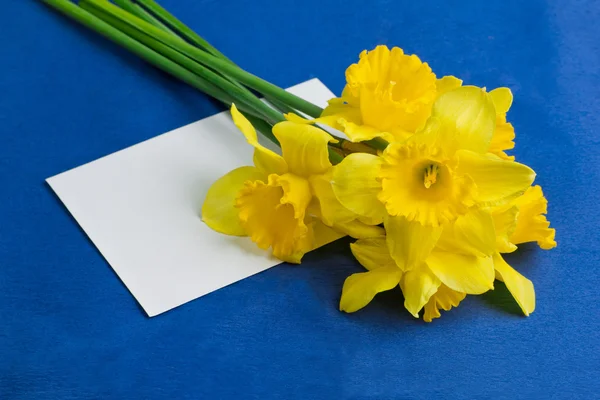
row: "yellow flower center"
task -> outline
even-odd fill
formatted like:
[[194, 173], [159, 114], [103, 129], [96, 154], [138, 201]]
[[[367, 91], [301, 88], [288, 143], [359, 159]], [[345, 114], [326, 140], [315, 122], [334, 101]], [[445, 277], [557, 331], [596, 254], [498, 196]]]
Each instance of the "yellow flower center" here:
[[426, 189], [429, 189], [432, 185], [436, 183], [438, 174], [438, 164], [433, 163], [429, 165], [425, 168], [423, 182]]
[[388, 214], [395, 216], [404, 216], [410, 221], [417, 221], [424, 225], [438, 226], [453, 220], [458, 216], [464, 214], [473, 203], [474, 185], [470, 179], [456, 175], [452, 161], [444, 158], [438, 149], [412, 143], [397, 143], [389, 145], [383, 155], [383, 161], [379, 173], [382, 185], [382, 189], [377, 198], [385, 204]]

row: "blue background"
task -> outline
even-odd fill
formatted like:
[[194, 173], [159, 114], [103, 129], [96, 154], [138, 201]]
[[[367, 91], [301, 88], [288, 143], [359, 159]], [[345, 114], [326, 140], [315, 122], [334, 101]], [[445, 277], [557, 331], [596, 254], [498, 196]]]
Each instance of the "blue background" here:
[[350, 316], [337, 310], [342, 283], [348, 275], [361, 269], [349, 252], [345, 239], [307, 256], [302, 266], [281, 265], [150, 320], [47, 186], [43, 179], [217, 112], [220, 106], [91, 32], [80, 27], [33, 0], [1, 0], [0, 19], [0, 385], [1, 399], [104, 398], [127, 399], [158, 398], [416, 399], [439, 398], [594, 398], [600, 389], [599, 283], [600, 247], [598, 231], [600, 216], [599, 180], [600, 7], [595, 1], [347, 1], [256, 1], [162, 0], [162, 4], [245, 68], [285, 88], [316, 76], [338, 94], [342, 91], [345, 68], [357, 59], [358, 53], [380, 43], [399, 46], [429, 62], [439, 76], [452, 73], [471, 85], [511, 87], [516, 99], [508, 116], [517, 130], [517, 158], [533, 167], [549, 201], [549, 217], [557, 231], [558, 249], [546, 252], [527, 245], [508, 261], [536, 284], [537, 308], [530, 318], [522, 317], [505, 288], [468, 300], [430, 325], [414, 319], [403, 309], [399, 290], [380, 295], [368, 308]]

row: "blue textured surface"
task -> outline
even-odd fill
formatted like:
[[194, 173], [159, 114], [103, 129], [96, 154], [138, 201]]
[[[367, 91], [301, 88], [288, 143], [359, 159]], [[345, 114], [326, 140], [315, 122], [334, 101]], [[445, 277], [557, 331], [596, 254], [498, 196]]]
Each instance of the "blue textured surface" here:
[[413, 319], [403, 308], [400, 293], [385, 293], [362, 311], [350, 316], [336, 311], [344, 277], [361, 269], [352, 259], [344, 239], [308, 256], [303, 266], [279, 266], [150, 320], [46, 185], [43, 179], [217, 112], [218, 105], [33, 0], [3, 1], [0, 19], [0, 306], [0, 399], [107, 398], [124, 399], [167, 398], [285, 398], [289, 399], [436, 398], [595, 398], [600, 390], [599, 289], [600, 155], [600, 72], [600, 8], [595, 1], [500, 1], [426, 2], [377, 0], [370, 2], [339, 0], [302, 2], [163, 0], [163, 4], [244, 67], [284, 87], [316, 76], [338, 94], [343, 87], [345, 67], [355, 61], [360, 50], [380, 44], [398, 45], [428, 61], [438, 75], [455, 74], [469, 83], [493, 88], [504, 84], [514, 91], [515, 101], [509, 116], [517, 131], [517, 157], [534, 168], [550, 202], [549, 217], [557, 231], [558, 248], [548, 253], [529, 245], [508, 261], [535, 282], [538, 306], [531, 318], [520, 317], [505, 291], [472, 298], [430, 325]]

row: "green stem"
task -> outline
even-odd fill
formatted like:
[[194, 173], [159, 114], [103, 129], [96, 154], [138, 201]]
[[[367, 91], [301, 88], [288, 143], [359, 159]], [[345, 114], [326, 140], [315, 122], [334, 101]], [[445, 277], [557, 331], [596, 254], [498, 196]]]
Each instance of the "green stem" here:
[[266, 96], [265, 95], [265, 100], [281, 112], [285, 114], [289, 113], [293, 113], [296, 114], [297, 112], [296, 110], [284, 103], [272, 97]]
[[[108, 14], [94, 8], [83, 2], [82, 1], [81, 7], [133, 38], [147, 46], [199, 76], [205, 79], [210, 76], [212, 78], [214, 73], [206, 68], [169, 47], [159, 42], [139, 31], [134, 29]], [[268, 107], [258, 100], [254, 98], [257, 103], [261, 103], [261, 107], [265, 110], [259, 110], [257, 111], [251, 107], [257, 104], [249, 104], [246, 102], [237, 102], [243, 111], [259, 118], [265, 118], [259, 111], [265, 111]], [[277, 144], [279, 143], [270, 130], [265, 132], [261, 131], [267, 138]], [[235, 100], [231, 99], [228, 103], [229, 106]]]
[[114, 3], [125, 10], [129, 12], [167, 32], [175, 36], [179, 36], [177, 34], [153, 15], [147, 11], [140, 5], [135, 3], [131, 0], [113, 0]]
[[220, 90], [213, 90], [215, 85], [210, 86], [206, 85], [205, 81], [175, 63], [136, 41], [68, 0], [42, 0], [47, 4], [63, 14], [93, 30], [130, 51], [145, 60], [168, 73], [220, 100], [222, 99]]
[[[137, 0], [142, 6], [133, 3], [132, 0], [112, 0], [117, 4], [131, 13], [143, 19], [159, 28], [176, 36], [185, 38], [191, 43], [213, 55], [225, 61], [228, 61], [239, 68], [240, 67], [208, 42], [197, 34], [153, 0]], [[266, 96], [268, 102], [282, 113], [294, 113], [297, 111], [286, 104], [272, 97]], [[173, 31], [158, 19], [160, 18], [172, 27]], [[157, 19], [154, 15], [158, 16]]]
[[153, 0], [134, 0], [138, 3], [142, 5], [142, 7], [148, 10], [171, 27], [190, 42], [203, 49], [213, 56], [232, 62], [226, 56], [204, 39], [197, 34], [191, 29], [171, 14], [165, 9]]
[[190, 71], [214, 84], [229, 94], [257, 111], [270, 121], [275, 123], [285, 120], [282, 114], [271, 108], [246, 90], [242, 89], [217, 73], [191, 59], [172, 48], [156, 40], [142, 31], [133, 28], [122, 20], [111, 13], [105, 12], [104, 8], [96, 7], [97, 1], [81, 0], [80, 6], [104, 20], [119, 30], [174, 61]]
[[[180, 31], [176, 32], [172, 30], [144, 8], [130, 0], [113, 0], [115, 4], [134, 15], [146, 21], [178, 38], [187, 37], [193, 43], [199, 46], [203, 43], [193, 37], [190, 37], [189, 31], [196, 36], [195, 33], [186, 27], [188, 32], [184, 32]], [[267, 98], [267, 101], [279, 111], [283, 113], [295, 112], [295, 110], [276, 100], [271, 98]], [[210, 48], [202, 48], [206, 51], [212, 50], [217, 53], [212, 55], [214, 55], [227, 61], [234, 63], [224, 55], [211, 46]], [[248, 89], [237, 81], [225, 75], [223, 76], [228, 79], [233, 83], [247, 91], [249, 95], [254, 95]], [[179, 27], [174, 26], [174, 30]], [[181, 26], [186, 26], [180, 23]]]
[[[184, 37], [191, 43], [201, 48], [214, 56], [226, 61], [239, 68], [235, 63], [173, 15], [153, 0], [135, 0], [143, 6], [136, 5], [136, 10], [129, 6], [128, 10], [137, 16], [177, 37]], [[272, 97], [266, 96], [266, 100], [273, 106], [280, 111], [284, 113], [296, 113], [296, 110], [284, 103]], [[257, 118], [249, 118], [252, 124], [262, 133], [266, 131], [270, 132], [271, 125]], [[339, 138], [339, 143], [329, 145], [342, 150], [344, 144], [347, 140]], [[123, 2], [131, 3], [133, 0], [112, 0], [119, 5]], [[160, 22], [158, 18], [167, 23], [175, 32], [174, 32]], [[321, 111], [313, 117], [320, 116]], [[338, 158], [337, 153], [332, 156]], [[152, 13], [159, 18], [154, 17]], [[342, 161], [339, 158], [337, 162]]]
[[[128, 36], [116, 29], [99, 18], [91, 14], [68, 0], [42, 0], [47, 4], [63, 14], [125, 48], [151, 64], [225, 104], [229, 105], [233, 102], [233, 98], [228, 94], [211, 83], [201, 78], [162, 55]], [[248, 107], [244, 104], [239, 104], [240, 110], [254, 115], [261, 116], [255, 111]]]
[[304, 113], [314, 117], [319, 117], [323, 109], [288, 92], [245, 71], [231, 63], [208, 53], [167, 33], [151, 24], [133, 15], [106, 1], [100, 0], [83, 0], [82, 2], [89, 3], [102, 10], [117, 17], [131, 26], [146, 33], [147, 34], [204, 65], [218, 71], [235, 79], [247, 86], [267, 96], [275, 98]]
[[[142, 8], [145, 8], [171, 26], [177, 33], [170, 32], [179, 37], [184, 37], [190, 42], [216, 57], [229, 62], [233, 65], [239, 68], [236, 64], [208, 42], [197, 34], [182, 22], [153, 0], [135, 0], [144, 7], [138, 7], [147, 15], [151, 15]], [[273, 97], [265, 96], [266, 100], [277, 109], [284, 113], [296, 113], [296, 110]], [[381, 139], [377, 138], [364, 143], [377, 150], [383, 150], [387, 147], [388, 143]], [[155, 23], [138, 12], [132, 12], [137, 16], [151, 23], [160, 28], [165, 26], [159, 22]], [[347, 140], [340, 138], [337, 144], [330, 144], [331, 147], [342, 149]], [[113, 0], [118, 4], [122, 2], [130, 2], [133, 0]], [[313, 115], [313, 117], [319, 117], [322, 111], [321, 109], [317, 115]], [[152, 16], [154, 22], [158, 20]], [[162, 30], [169, 31], [168, 28]]]
[[[232, 99], [229, 95], [218, 87], [179, 65], [158, 52], [144, 45], [120, 31], [104, 21], [68, 0], [42, 0], [47, 4], [68, 17], [96, 32], [125, 48], [151, 64], [157, 67], [214, 98], [226, 104], [231, 104]], [[329, 147], [330, 159], [334, 164], [339, 163], [344, 157]], [[243, 104], [238, 104], [240, 111], [256, 115], [254, 110], [246, 108]], [[166, 49], [173, 50], [167, 46], [162, 45], [161, 49]], [[172, 52], [171, 55], [177, 54], [177, 52]], [[261, 133], [265, 131], [265, 129], [261, 129]], [[263, 118], [261, 115], [257, 118]], [[272, 111], [269, 107], [264, 105]]]

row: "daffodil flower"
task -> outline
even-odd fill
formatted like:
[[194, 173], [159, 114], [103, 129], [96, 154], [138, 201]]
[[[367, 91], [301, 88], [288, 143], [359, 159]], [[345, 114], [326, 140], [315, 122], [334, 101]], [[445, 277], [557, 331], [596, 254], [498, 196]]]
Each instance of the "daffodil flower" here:
[[[424, 125], [431, 112], [432, 106], [439, 95], [460, 86], [462, 81], [452, 76], [446, 76], [438, 80], [428, 64], [421, 61], [418, 56], [405, 54], [402, 49], [395, 47], [390, 50], [387, 46], [381, 45], [370, 51], [364, 51], [360, 54], [358, 63], [350, 66], [346, 72], [347, 84], [340, 98], [331, 99], [328, 106], [323, 112], [320, 118], [311, 121], [325, 124], [342, 131], [353, 141], [363, 141], [381, 137], [389, 141], [402, 140], [407, 138]], [[297, 122], [302, 122], [302, 118], [289, 113], [286, 117]]]
[[[525, 191], [533, 182], [535, 175], [534, 171], [522, 164], [502, 159], [488, 152], [496, 123], [496, 112], [492, 97], [481, 88], [465, 86], [446, 93], [438, 98], [434, 104], [432, 114], [423, 129], [405, 141], [390, 144], [381, 156], [359, 153], [351, 154], [333, 169], [333, 191], [343, 206], [361, 216], [384, 222], [391, 255], [399, 266], [406, 271], [420, 266], [435, 247], [446, 225], [451, 224], [459, 217], [481, 208], [506, 203]], [[478, 232], [486, 232], [494, 227], [488, 212], [471, 213], [473, 221], [465, 226], [463, 236], [475, 237]], [[478, 249], [482, 254], [490, 249]], [[480, 245], [475, 241], [474, 246]]]
[[315, 127], [285, 121], [274, 125], [273, 133], [281, 144], [282, 156], [258, 144], [256, 131], [249, 121], [233, 105], [231, 111], [234, 122], [254, 148], [254, 166], [240, 167], [230, 172], [215, 182], [209, 190], [202, 208], [202, 220], [215, 231], [230, 235], [248, 236], [262, 249], [272, 248], [274, 257], [297, 264], [306, 252], [346, 234], [356, 237], [366, 237], [382, 235], [382, 228], [369, 226], [357, 220], [357, 215], [342, 207], [334, 195], [330, 184], [331, 164], [328, 157], [328, 143], [336, 141], [328, 133]]
[[356, 258], [369, 272], [355, 274], [349, 277], [344, 284], [340, 305], [340, 309], [347, 312], [353, 312], [367, 305], [377, 293], [399, 285], [404, 295], [406, 309], [417, 318], [421, 309], [429, 303], [427, 316], [433, 315], [433, 309], [438, 305], [445, 310], [457, 305], [467, 294], [481, 294], [493, 288], [495, 276], [493, 256], [495, 252], [496, 239], [492, 217], [488, 211], [481, 209], [474, 209], [447, 225], [439, 235], [435, 246], [420, 263], [411, 269], [407, 269], [393, 257], [393, 248], [389, 239], [390, 231], [387, 238], [375, 238], [359, 240], [351, 245], [352, 252]]
[[[402, 49], [395, 47], [390, 50], [385, 46], [379, 46], [371, 51], [362, 51], [358, 64], [352, 64], [346, 71], [347, 84], [340, 98], [331, 99], [328, 106], [319, 118], [307, 120], [292, 113], [285, 115], [288, 120], [300, 123], [320, 123], [345, 132], [351, 141], [358, 142], [380, 137], [390, 142], [401, 141], [407, 139], [424, 126], [427, 119], [431, 114], [434, 102], [441, 95], [462, 85], [462, 81], [454, 76], [447, 76], [437, 79], [428, 64], [421, 62], [417, 56], [404, 54]], [[491, 90], [490, 94], [496, 109], [496, 128], [487, 151], [505, 159], [511, 160], [515, 158], [507, 155], [504, 151], [514, 148], [514, 128], [507, 120], [506, 115], [512, 103], [513, 98], [510, 89], [504, 87]]]
[[[352, 251], [356, 258], [368, 271], [351, 275], [345, 281], [340, 302], [340, 310], [347, 312], [355, 312], [368, 304], [377, 293], [400, 286], [405, 299], [404, 306], [415, 318], [419, 318], [419, 312], [424, 309], [424, 319], [427, 323], [439, 316], [439, 309], [449, 310], [457, 305], [465, 298], [467, 293], [480, 294], [493, 288], [494, 268], [492, 257], [478, 257], [436, 250], [431, 253], [426, 262], [419, 267], [408, 272], [403, 272], [397, 265], [389, 253], [385, 239], [376, 238], [359, 240], [351, 245]], [[481, 281], [487, 282], [481, 287]]]
[[[527, 189], [524, 194], [505, 205], [496, 208], [491, 211], [494, 230], [482, 231], [477, 237], [465, 238], [461, 233], [467, 232], [464, 227], [481, 218], [459, 217], [454, 226], [443, 233], [436, 247], [421, 266], [408, 272], [403, 272], [390, 255], [388, 244], [384, 238], [375, 238], [360, 240], [350, 245], [354, 256], [368, 271], [350, 276], [345, 282], [340, 303], [340, 309], [347, 312], [354, 312], [368, 304], [378, 292], [392, 289], [399, 285], [405, 297], [405, 307], [416, 318], [423, 309], [423, 318], [427, 323], [439, 317], [441, 308], [447, 311], [456, 306], [469, 294], [479, 294], [493, 288], [493, 278], [503, 281], [525, 315], [530, 315], [535, 309], [535, 293], [533, 283], [509, 265], [499, 253], [515, 251], [517, 243], [536, 242], [543, 249], [556, 248], [555, 230], [550, 228], [546, 218], [547, 202], [539, 185]], [[479, 246], [468, 245], [475, 240], [481, 241]], [[488, 248], [485, 252], [479, 254], [477, 248]]]
[[[548, 227], [550, 224], [546, 218], [547, 208], [547, 202], [540, 186], [534, 186], [527, 189], [523, 195], [515, 199], [508, 204], [495, 208], [492, 212], [495, 229], [496, 243], [495, 250], [492, 256], [496, 279], [503, 281], [526, 317], [535, 310], [535, 293], [533, 283], [509, 265], [500, 254], [516, 250], [518, 244], [529, 242], [536, 242], [543, 249], [548, 250], [556, 247], [555, 230]], [[467, 293], [459, 291], [454, 291], [445, 286], [441, 285], [436, 293], [432, 295], [424, 307], [424, 320], [428, 322], [440, 316], [439, 309], [449, 310], [453, 306], [457, 306]]]
[[494, 274], [494, 265], [492, 256], [477, 256], [470, 254], [449, 252], [441, 248], [434, 249], [423, 263], [409, 271], [404, 271], [391, 256], [388, 245], [384, 237], [359, 240], [351, 245], [352, 252], [356, 258], [368, 271], [351, 275], [345, 281], [340, 302], [340, 310], [353, 313], [367, 305], [377, 293], [392, 289], [397, 286], [401, 288], [405, 299], [404, 306], [417, 319], [422, 308], [431, 302], [427, 309], [427, 316], [432, 315], [434, 308], [439, 307], [447, 309], [458, 304], [468, 294], [481, 294], [493, 288]]
[[[547, 202], [540, 186], [534, 186], [527, 189], [525, 193], [508, 204], [494, 209], [492, 213], [496, 230], [496, 250], [492, 256], [493, 260], [496, 279], [503, 281], [524, 314], [528, 317], [535, 309], [535, 293], [533, 283], [509, 265], [499, 253], [515, 251], [517, 243], [536, 242], [543, 249], [548, 250], [556, 247], [555, 230], [548, 227], [550, 224], [546, 218], [547, 208]], [[424, 320], [428, 322], [440, 316], [439, 309], [449, 310], [448, 306], [456, 306], [465, 297], [466, 293], [451, 291], [441, 285], [438, 290], [429, 300], [424, 307]]]

